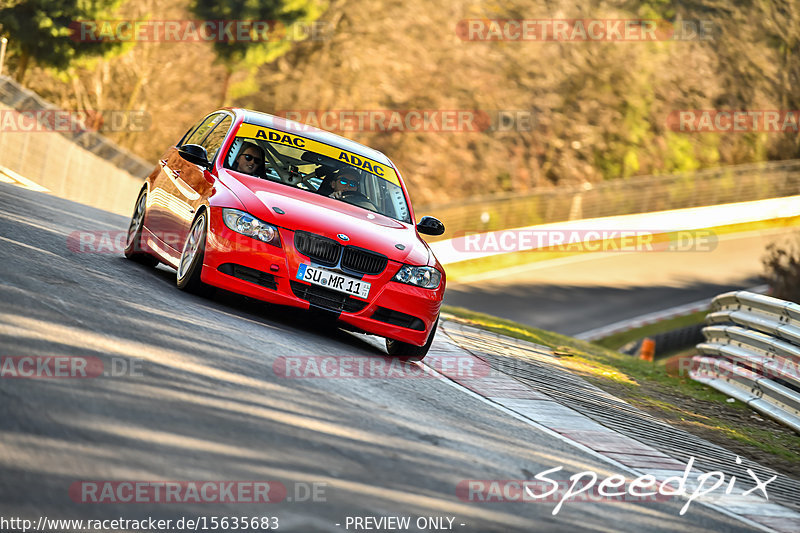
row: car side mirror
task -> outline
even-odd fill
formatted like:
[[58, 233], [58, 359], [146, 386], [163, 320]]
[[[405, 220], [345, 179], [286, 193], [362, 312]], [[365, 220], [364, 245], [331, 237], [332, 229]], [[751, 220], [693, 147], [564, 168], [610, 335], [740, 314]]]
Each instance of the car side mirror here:
[[211, 168], [211, 164], [208, 160], [207, 150], [202, 146], [195, 144], [187, 144], [178, 148], [178, 152], [181, 157], [191, 163], [207, 168]]
[[416, 227], [418, 232], [423, 234], [434, 235], [434, 236], [443, 234], [445, 230], [445, 227], [443, 223], [434, 217], [430, 216], [423, 216], [420, 220]]

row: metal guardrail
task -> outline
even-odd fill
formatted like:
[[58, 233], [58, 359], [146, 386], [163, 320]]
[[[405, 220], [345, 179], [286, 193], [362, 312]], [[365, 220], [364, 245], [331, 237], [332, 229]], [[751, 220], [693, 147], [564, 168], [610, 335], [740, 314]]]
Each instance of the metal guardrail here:
[[697, 345], [699, 354], [693, 357], [689, 374], [692, 379], [706, 384], [744, 403], [800, 433], [800, 305], [775, 298], [746, 291], [737, 291], [719, 295], [714, 299], [703, 330], [706, 341]]

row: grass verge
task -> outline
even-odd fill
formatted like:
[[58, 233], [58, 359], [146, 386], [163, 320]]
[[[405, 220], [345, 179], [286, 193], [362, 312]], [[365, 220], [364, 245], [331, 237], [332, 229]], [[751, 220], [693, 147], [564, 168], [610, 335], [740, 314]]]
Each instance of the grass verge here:
[[660, 321], [636, 328], [613, 334], [593, 341], [593, 343], [612, 350], [616, 350], [630, 342], [685, 327], [703, 323], [708, 311], [704, 310]]
[[654, 362], [647, 362], [622, 354], [607, 347], [517, 323], [512, 321], [457, 307], [445, 306], [442, 310], [456, 319], [493, 332], [547, 346], [563, 356], [558, 359], [564, 367], [599, 387], [672, 424], [779, 471], [800, 478], [800, 436], [776, 422], [762, 418], [759, 414], [740, 402], [729, 403], [726, 395], [682, 375], [676, 358]]

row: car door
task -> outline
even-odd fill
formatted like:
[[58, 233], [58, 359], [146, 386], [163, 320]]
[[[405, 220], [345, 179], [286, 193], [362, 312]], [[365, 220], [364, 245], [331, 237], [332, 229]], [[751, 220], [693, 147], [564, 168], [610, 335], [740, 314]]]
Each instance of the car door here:
[[[213, 172], [214, 163], [219, 154], [218, 153], [233, 124], [233, 115], [226, 115], [212, 128], [198, 144], [204, 147], [208, 155], [208, 159], [211, 164], [211, 170], [200, 167], [184, 160], [180, 169], [180, 179], [187, 190], [183, 191], [187, 195], [187, 200], [191, 197], [190, 205], [195, 212], [208, 196], [213, 188], [214, 177]], [[188, 225], [186, 229], [188, 233]]]
[[[202, 179], [208, 184], [204, 175], [207, 170], [184, 159], [179, 153], [179, 145], [167, 151], [159, 162], [161, 168], [157, 185], [162, 192], [155, 198], [161, 202], [160, 211], [164, 214], [159, 223], [162, 240], [168, 248], [166, 252], [177, 261], [180, 256], [185, 239], [197, 208], [202, 201], [204, 191], [199, 185]], [[201, 145], [211, 131], [229, 115], [223, 111], [209, 116], [190, 134], [183, 139], [181, 146], [188, 144], [196, 144]]]

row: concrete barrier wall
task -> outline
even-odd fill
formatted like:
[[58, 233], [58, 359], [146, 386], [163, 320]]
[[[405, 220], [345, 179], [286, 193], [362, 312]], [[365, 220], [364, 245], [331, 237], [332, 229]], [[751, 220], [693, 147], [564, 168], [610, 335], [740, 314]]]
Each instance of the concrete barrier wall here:
[[446, 235], [426, 238], [429, 242], [444, 240], [462, 232], [485, 232], [575, 220], [663, 211], [800, 195], [800, 159], [746, 164], [715, 168], [680, 174], [653, 176], [641, 176], [590, 184], [579, 187], [544, 188], [526, 193], [513, 193], [470, 198], [447, 204], [431, 205], [415, 205], [416, 216], [432, 215], [443, 221], [447, 229]]
[[[517, 253], [563, 245], [575, 245], [572, 250], [578, 250], [580, 245], [587, 245], [584, 250], [609, 249], [602, 246], [604, 232], [609, 234], [608, 240], [618, 240], [625, 232], [629, 237], [638, 234], [656, 235], [780, 219], [791, 219], [800, 216], [800, 195], [794, 196], [727, 204], [620, 216], [578, 220], [501, 230], [483, 233], [464, 234], [453, 238], [431, 243], [431, 247], [441, 264], [449, 264], [495, 256]], [[709, 235], [714, 242], [717, 236]]]
[[[0, 170], [5, 169], [37, 184], [58, 196], [127, 216], [131, 213], [138, 192], [146, 176], [151, 172], [155, 165], [118, 146], [99, 133], [59, 123], [58, 131], [52, 131], [53, 118], [64, 111], [6, 76], [0, 76]], [[51, 121], [51, 126], [36, 123], [31, 117], [37, 113]]]
[[[146, 172], [139, 176], [135, 176], [103, 158], [78, 145], [72, 140], [58, 133], [47, 131], [18, 131], [11, 129], [0, 128], [0, 164], [46, 188], [55, 195], [126, 216], [130, 215], [138, 192], [146, 176]], [[0, 103], [0, 113], [15, 113], [10, 107]]]

